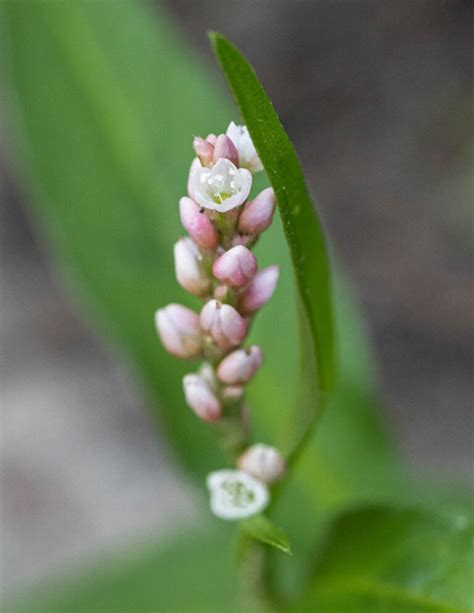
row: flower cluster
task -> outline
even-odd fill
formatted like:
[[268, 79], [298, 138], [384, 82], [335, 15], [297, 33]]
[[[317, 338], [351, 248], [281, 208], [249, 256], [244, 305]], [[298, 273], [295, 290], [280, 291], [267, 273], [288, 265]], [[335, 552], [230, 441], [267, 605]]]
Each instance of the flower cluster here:
[[155, 313], [156, 327], [164, 347], [172, 354], [183, 359], [202, 358], [202, 363], [198, 372], [186, 375], [182, 381], [186, 402], [199, 418], [216, 426], [223, 444], [235, 460], [237, 469], [212, 472], [208, 477], [212, 511], [223, 519], [239, 519], [262, 511], [269, 502], [268, 485], [280, 479], [285, 469], [283, 457], [276, 448], [260, 444], [249, 446], [248, 414], [244, 401], [244, 389], [263, 364], [263, 352], [259, 346], [243, 346], [253, 317], [269, 301], [276, 287], [279, 271], [276, 265], [259, 270], [256, 258], [251, 250], [262, 232], [270, 226], [275, 208], [275, 197], [272, 188], [265, 189], [253, 199], [249, 199], [253, 174], [263, 169], [247, 129], [231, 122], [225, 134], [196, 137], [193, 144], [196, 155], [189, 172], [188, 194], [179, 201], [180, 219], [189, 236], [179, 239], [174, 247], [175, 272], [178, 282], [185, 290], [204, 301], [200, 314], [179, 304], [170, 304]]

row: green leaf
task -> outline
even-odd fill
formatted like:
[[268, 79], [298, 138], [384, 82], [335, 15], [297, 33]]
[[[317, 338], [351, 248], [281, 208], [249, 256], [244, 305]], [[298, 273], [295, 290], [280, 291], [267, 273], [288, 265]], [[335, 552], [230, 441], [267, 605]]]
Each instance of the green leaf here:
[[240, 523], [240, 526], [244, 533], [253, 538], [261, 542], [272, 546], [288, 554], [292, 555], [291, 546], [287, 536], [283, 530], [266, 517], [263, 515], [258, 515]]
[[466, 513], [436, 514], [418, 510], [406, 509], [370, 508], [349, 513], [336, 522], [329, 536], [327, 545], [315, 569], [310, 588], [304, 598], [292, 606], [290, 610], [324, 613], [459, 613], [471, 611], [473, 606], [472, 571], [474, 562], [472, 549], [473, 527], [472, 518]]
[[275, 193], [291, 255], [301, 302], [307, 317], [317, 369], [316, 375], [321, 393], [327, 392], [333, 388], [335, 370], [333, 318], [329, 267], [325, 237], [308, 192], [301, 167], [293, 146], [280, 121], [268, 97], [250, 65], [235, 47], [220, 34], [211, 33], [210, 37], [215, 52], [235, 98]]

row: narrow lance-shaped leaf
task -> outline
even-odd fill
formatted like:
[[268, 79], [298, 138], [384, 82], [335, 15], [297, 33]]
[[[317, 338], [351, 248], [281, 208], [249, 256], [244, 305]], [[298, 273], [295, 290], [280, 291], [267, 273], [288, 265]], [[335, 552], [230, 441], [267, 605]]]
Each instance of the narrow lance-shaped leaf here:
[[251, 66], [234, 46], [220, 34], [210, 33], [212, 44], [221, 66], [238, 104], [243, 118], [274, 189], [293, 263], [300, 297], [309, 325], [313, 349], [316, 358], [318, 389], [323, 393], [332, 390], [335, 374], [334, 337], [329, 265], [325, 237], [308, 192], [301, 167], [294, 148], [278, 117], [274, 108]]
[[257, 515], [240, 523], [240, 527], [244, 533], [261, 542], [276, 548], [288, 554], [292, 554], [291, 546], [287, 536], [283, 530], [266, 517], [262, 515]]

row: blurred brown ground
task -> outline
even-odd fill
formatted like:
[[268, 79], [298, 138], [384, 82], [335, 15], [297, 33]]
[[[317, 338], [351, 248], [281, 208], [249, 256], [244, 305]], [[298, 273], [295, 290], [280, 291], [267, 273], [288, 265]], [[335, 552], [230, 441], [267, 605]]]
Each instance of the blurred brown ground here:
[[[180, 29], [211, 62], [205, 30], [219, 29], [239, 45], [255, 66], [297, 148], [335, 248], [352, 281], [372, 333], [389, 415], [402, 447], [415, 464], [434, 472], [472, 474], [472, 343], [473, 339], [472, 276], [472, 10], [468, 1], [414, 0], [369, 1], [175, 0], [167, 4]], [[162, 440], [157, 446], [150, 424], [123, 366], [100, 345], [52, 276], [24, 212], [21, 185], [16, 184], [6, 163], [2, 188], [3, 220], [2, 373], [4, 378], [2, 532], [6, 553], [3, 576], [6, 591], [28, 583], [126, 538], [151, 530], [163, 529], [193, 494], [177, 485], [177, 475], [168, 462]], [[171, 492], [166, 501], [156, 495], [158, 486]]]

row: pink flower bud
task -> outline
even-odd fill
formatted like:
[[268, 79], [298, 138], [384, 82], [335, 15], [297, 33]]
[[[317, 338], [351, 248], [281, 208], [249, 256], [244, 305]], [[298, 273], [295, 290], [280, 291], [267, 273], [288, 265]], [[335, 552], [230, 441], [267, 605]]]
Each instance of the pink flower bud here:
[[202, 329], [210, 334], [218, 347], [224, 349], [229, 349], [240, 344], [244, 339], [246, 335], [248, 327], [248, 322], [240, 315], [236, 309], [229, 305], [221, 303], [214, 299], [206, 303], [201, 311], [200, 320]]
[[257, 262], [255, 257], [249, 249], [241, 245], [237, 245], [227, 251], [214, 262], [212, 270], [214, 276], [221, 281], [229, 285], [236, 287], [243, 287], [255, 276], [257, 269]]
[[217, 140], [217, 136], [215, 134], [211, 133], [207, 135], [206, 140], [207, 141], [212, 145], [215, 146]]
[[247, 449], [237, 462], [237, 466], [243, 471], [266, 483], [273, 483], [281, 478], [285, 471], [285, 461], [281, 453], [275, 448], [271, 446], [262, 444], [256, 444]]
[[239, 311], [244, 314], [252, 313], [258, 310], [268, 302], [274, 293], [278, 279], [279, 274], [279, 270], [278, 266], [274, 265], [266, 268], [258, 272], [250, 284], [242, 295], [239, 302]]
[[238, 167], [238, 158], [239, 160], [238, 152], [233, 142], [228, 136], [222, 134], [217, 137], [213, 153], [213, 161], [216, 162], [221, 158], [225, 158], [230, 160], [234, 165]]
[[263, 362], [263, 354], [260, 348], [256, 346], [252, 346], [247, 349], [237, 349], [224, 358], [219, 365], [217, 370], [217, 374], [220, 380], [225, 383], [231, 385], [242, 384], [248, 382], [254, 375]]
[[192, 162], [190, 168], [188, 178], [187, 188], [189, 197], [195, 200], [195, 187], [194, 177], [197, 170], [203, 167], [199, 159], [196, 156]]
[[175, 271], [178, 282], [185, 289], [192, 294], [198, 296], [203, 296], [210, 292], [211, 284], [211, 279], [204, 269], [202, 262], [202, 257], [197, 246], [190, 238], [186, 237], [176, 242], [174, 247], [175, 267]]
[[187, 374], [183, 379], [183, 385], [186, 402], [195, 413], [199, 417], [205, 421], [212, 422], [218, 420], [221, 414], [221, 405], [207, 381], [201, 376], [197, 374]]
[[155, 324], [162, 343], [169, 353], [184, 359], [197, 357], [201, 352], [201, 334], [199, 316], [191, 310], [179, 304], [171, 304], [159, 310], [155, 313]]
[[267, 188], [257, 195], [257, 197], [247, 203], [244, 208], [239, 219], [238, 230], [243, 233], [250, 234], [257, 234], [267, 229], [271, 224], [276, 204], [274, 192], [272, 188]]
[[193, 146], [194, 150], [200, 161], [203, 166], [207, 166], [211, 165], [213, 159], [214, 147], [210, 142], [200, 137], [195, 137], [193, 142]]
[[202, 248], [206, 250], [212, 250], [217, 246], [219, 238], [217, 231], [209, 218], [199, 206], [198, 204], [188, 197], [181, 197], [179, 204], [180, 218], [183, 225], [194, 241]]

